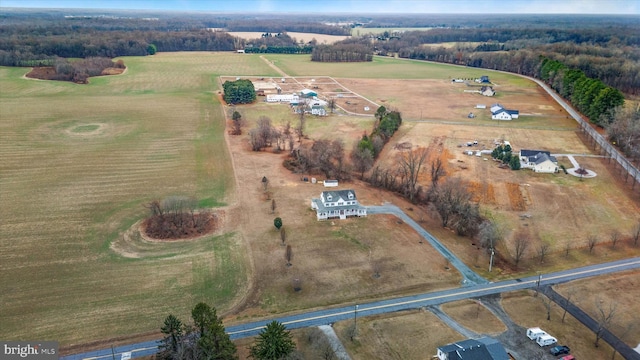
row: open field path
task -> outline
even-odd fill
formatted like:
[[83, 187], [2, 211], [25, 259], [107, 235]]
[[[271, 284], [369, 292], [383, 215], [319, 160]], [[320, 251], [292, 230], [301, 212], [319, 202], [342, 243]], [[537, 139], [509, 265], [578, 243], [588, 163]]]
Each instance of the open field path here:
[[[599, 326], [598, 321], [594, 319], [573, 303], [568, 300], [551, 288], [551, 286], [543, 286], [540, 291], [554, 301], [557, 305], [566, 310], [570, 314], [595, 333], [597, 332]], [[637, 352], [606, 328], [602, 330], [602, 340], [606, 341], [611, 346], [626, 360], [640, 360], [640, 353]]]
[[282, 76], [285, 77], [289, 77], [287, 74], [274, 64], [263, 56], [261, 55], [260, 54], [260, 58], [269, 66], [276, 71]]
[[[359, 304], [357, 310], [357, 316], [367, 316], [437, 305], [449, 302], [479, 297], [526, 289], [532, 289], [541, 286], [552, 285], [595, 276], [625, 271], [635, 271], [633, 276], [637, 276], [637, 271], [640, 267], [640, 258], [627, 259], [541, 275], [502, 281], [427, 293]], [[227, 327], [226, 329], [232, 339], [236, 339], [254, 336], [260, 333], [269, 322], [276, 320], [286, 325], [288, 329], [292, 329], [331, 324], [335, 322], [354, 318], [356, 311], [355, 304], [348, 304], [340, 307], [317, 310], [299, 314], [258, 321]], [[133, 358], [151, 355], [157, 352], [158, 340], [145, 342], [66, 356], [62, 357], [63, 360], [98, 359], [110, 360], [114, 355], [118, 358], [124, 353], [130, 353]]]
[[367, 206], [367, 214], [389, 214], [397, 217], [409, 225], [444, 257], [454, 267], [460, 272], [463, 278], [462, 283], [463, 286], [469, 286], [475, 284], [485, 284], [489, 282], [473, 271], [431, 234], [423, 228], [396, 206], [388, 203], [380, 206]]

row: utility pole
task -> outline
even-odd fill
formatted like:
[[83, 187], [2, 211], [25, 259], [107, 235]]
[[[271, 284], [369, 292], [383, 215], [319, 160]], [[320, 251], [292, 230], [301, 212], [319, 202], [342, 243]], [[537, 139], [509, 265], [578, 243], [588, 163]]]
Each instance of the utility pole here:
[[489, 272], [493, 271], [492, 270], [493, 261], [494, 255], [494, 249], [492, 248], [491, 247], [490, 263], [489, 268]]
[[358, 304], [355, 305], [354, 314], [354, 334], [358, 335], [357, 334], [357, 318]]

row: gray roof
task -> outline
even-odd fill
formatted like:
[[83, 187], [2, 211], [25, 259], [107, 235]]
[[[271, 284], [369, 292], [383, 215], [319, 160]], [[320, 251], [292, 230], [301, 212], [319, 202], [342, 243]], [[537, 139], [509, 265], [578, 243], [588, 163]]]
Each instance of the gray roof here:
[[479, 339], [469, 339], [439, 347], [440, 350], [448, 355], [448, 360], [509, 360], [509, 357], [505, 350], [497, 340], [488, 337], [484, 337]]
[[[322, 194], [325, 199], [326, 198], [330, 195], [332, 198], [331, 202], [336, 202], [337, 200], [338, 202], [341, 197], [344, 201], [348, 201], [357, 200], [357, 198], [354, 190], [348, 189], [349, 190], [345, 190], [323, 191]], [[350, 192], [352, 194], [352, 198], [350, 200], [349, 196]]]
[[[322, 191], [322, 197], [328, 202], [337, 202], [341, 199], [346, 202], [347, 201], [358, 201], [354, 190], [348, 190]], [[331, 210], [339, 210], [360, 209], [365, 207], [357, 204], [353, 205], [349, 205], [335, 206], [325, 207], [323, 203], [322, 204], [322, 199], [316, 198], [311, 200], [316, 204], [319, 212]], [[351, 199], [349, 197], [350, 192], [353, 195]], [[331, 201], [326, 199], [331, 195]]]
[[549, 151], [535, 150], [529, 150], [524, 149], [520, 150], [520, 156], [524, 157], [528, 157], [535, 156], [541, 153], [549, 156], [551, 155]]
[[529, 162], [533, 162], [537, 165], [542, 163], [548, 160], [552, 161], [553, 163], [557, 163], [557, 159], [554, 157], [546, 154], [540, 153], [535, 156], [531, 157], [529, 157]]

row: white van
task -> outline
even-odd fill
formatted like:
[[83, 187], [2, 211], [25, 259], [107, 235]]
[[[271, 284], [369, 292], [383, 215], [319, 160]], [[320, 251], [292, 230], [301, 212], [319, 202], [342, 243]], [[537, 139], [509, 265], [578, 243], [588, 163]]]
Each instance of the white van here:
[[537, 340], [540, 336], [544, 335], [548, 335], [546, 332], [541, 329], [537, 327], [533, 327], [535, 328], [529, 328], [526, 333], [527, 337], [532, 340]]
[[551, 345], [557, 343], [557, 339], [550, 335], [546, 334], [537, 338], [536, 342], [540, 347]]

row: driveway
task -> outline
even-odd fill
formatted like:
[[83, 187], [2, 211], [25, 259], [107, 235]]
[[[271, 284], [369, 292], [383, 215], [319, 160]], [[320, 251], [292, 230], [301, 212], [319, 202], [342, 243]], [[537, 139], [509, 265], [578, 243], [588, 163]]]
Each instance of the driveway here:
[[444, 257], [454, 267], [460, 272], [463, 278], [462, 283], [463, 286], [467, 286], [490, 283], [488, 281], [473, 271], [457, 257], [437, 239], [407, 215], [397, 206], [388, 203], [380, 206], [367, 206], [367, 215], [380, 214], [389, 214], [397, 217], [409, 225]]

